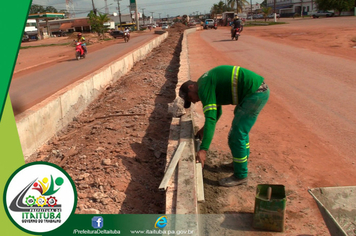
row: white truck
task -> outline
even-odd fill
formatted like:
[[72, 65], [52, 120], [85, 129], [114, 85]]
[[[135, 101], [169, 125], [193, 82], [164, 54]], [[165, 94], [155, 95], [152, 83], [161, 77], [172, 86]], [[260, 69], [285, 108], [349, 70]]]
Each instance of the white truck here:
[[332, 17], [334, 16], [334, 12], [329, 11], [319, 10], [320, 11], [313, 12], [309, 12], [308, 15], [310, 15], [314, 18], [319, 18], [320, 16], [325, 17]]

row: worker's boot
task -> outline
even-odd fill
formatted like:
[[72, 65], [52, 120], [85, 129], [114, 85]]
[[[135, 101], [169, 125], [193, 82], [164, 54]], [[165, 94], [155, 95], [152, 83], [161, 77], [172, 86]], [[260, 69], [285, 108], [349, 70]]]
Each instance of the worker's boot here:
[[226, 187], [230, 187], [244, 184], [247, 184], [248, 179], [246, 178], [248, 177], [241, 179], [240, 179], [236, 177], [233, 174], [232, 176], [225, 178], [219, 180], [219, 184], [222, 186]]
[[223, 169], [230, 170], [234, 170], [233, 162], [231, 160], [229, 161], [225, 161], [221, 162], [220, 167]]

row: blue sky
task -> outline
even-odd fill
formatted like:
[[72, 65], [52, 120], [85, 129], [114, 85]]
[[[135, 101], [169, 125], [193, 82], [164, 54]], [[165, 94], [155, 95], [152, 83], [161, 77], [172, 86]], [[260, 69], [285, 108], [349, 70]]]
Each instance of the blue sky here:
[[[140, 12], [144, 11], [145, 15], [151, 15], [152, 11], [155, 18], [161, 17], [174, 16], [186, 14], [190, 14], [198, 12], [200, 14], [208, 13], [213, 5], [214, 4], [219, 2], [219, 0], [136, 0], [138, 7]], [[75, 0], [71, 0], [73, 4], [76, 16], [79, 17], [86, 16], [92, 8], [92, 0]], [[45, 6], [52, 6], [58, 9], [66, 9], [66, 0], [33, 0], [32, 4], [37, 4]], [[118, 6], [117, 0], [106, 0], [106, 3], [108, 7], [109, 13], [118, 12], [117, 8]], [[121, 0], [120, 3], [121, 14], [129, 14], [129, 7], [130, 0]], [[95, 9], [96, 7], [99, 11], [105, 13], [105, 0], [94, 0]], [[260, 3], [264, 0], [252, 0], [252, 3]]]

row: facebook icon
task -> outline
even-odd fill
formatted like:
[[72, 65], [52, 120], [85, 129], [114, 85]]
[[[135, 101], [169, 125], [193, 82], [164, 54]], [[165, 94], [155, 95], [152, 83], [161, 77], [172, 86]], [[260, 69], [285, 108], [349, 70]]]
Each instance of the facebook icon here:
[[103, 226], [103, 218], [100, 216], [94, 216], [92, 219], [92, 227], [96, 229], [101, 229]]

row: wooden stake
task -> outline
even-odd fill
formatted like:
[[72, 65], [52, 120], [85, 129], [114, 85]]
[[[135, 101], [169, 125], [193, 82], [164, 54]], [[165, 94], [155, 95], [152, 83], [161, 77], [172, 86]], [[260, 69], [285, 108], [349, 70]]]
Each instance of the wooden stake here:
[[159, 190], [164, 191], [166, 190], [168, 183], [173, 173], [180, 158], [186, 144], [186, 142], [181, 142], [178, 147], [170, 163], [159, 187]]
[[197, 201], [199, 202], [203, 202], [205, 201], [204, 192], [203, 178], [202, 167], [201, 163], [196, 163], [196, 181], [197, 197]]

